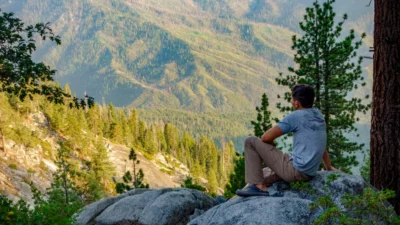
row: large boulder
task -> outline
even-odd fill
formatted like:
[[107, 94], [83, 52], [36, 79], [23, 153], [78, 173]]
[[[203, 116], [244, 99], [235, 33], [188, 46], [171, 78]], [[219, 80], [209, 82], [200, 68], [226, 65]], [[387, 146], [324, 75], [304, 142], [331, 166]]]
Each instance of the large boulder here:
[[355, 194], [362, 194], [364, 188], [370, 186], [359, 176], [328, 172], [318, 172], [317, 176], [309, 182], [307, 187], [296, 189], [284, 182], [277, 182], [269, 190], [274, 197], [252, 197], [244, 198], [236, 197], [218, 206], [215, 200], [199, 191], [182, 188], [153, 190], [145, 189], [136, 189], [115, 197], [104, 199], [88, 206], [77, 218], [77, 222], [82, 225], [86, 224], [107, 225], [115, 224], [122, 225], [150, 225], [155, 224], [159, 225], [168, 224], [213, 225], [255, 224], [276, 225], [310, 225], [323, 211], [321, 207], [311, 211], [308, 207], [320, 196], [329, 194], [337, 206], [342, 207], [341, 198], [346, 193]]
[[249, 225], [253, 224], [276, 225], [307, 225], [312, 223], [322, 212], [322, 208], [311, 211], [308, 206], [318, 198], [318, 196], [330, 194], [333, 201], [342, 208], [341, 199], [344, 193], [357, 194], [361, 194], [364, 188], [368, 186], [360, 176], [356, 176], [344, 174], [337, 174], [341, 176], [332, 180], [336, 176], [329, 172], [318, 172], [317, 176], [309, 182], [309, 186], [304, 190], [294, 189], [284, 182], [275, 183], [270, 189], [270, 193], [276, 197], [253, 197], [243, 198], [237, 197], [224, 203], [212, 208], [202, 215], [189, 222], [190, 225], [225, 225], [244, 224]]
[[83, 225], [110, 225], [114, 224], [123, 225], [162, 225], [187, 224], [189, 221], [217, 204], [215, 200], [199, 191], [183, 188], [168, 188], [159, 190], [139, 189], [135, 189], [121, 195], [101, 200], [85, 207], [84, 211], [77, 217], [77, 223]]

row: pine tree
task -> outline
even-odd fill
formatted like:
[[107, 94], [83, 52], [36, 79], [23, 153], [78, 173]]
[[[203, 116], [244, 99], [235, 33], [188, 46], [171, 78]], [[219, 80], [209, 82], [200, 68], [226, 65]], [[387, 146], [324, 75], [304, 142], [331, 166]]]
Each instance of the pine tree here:
[[104, 124], [100, 116], [100, 109], [98, 105], [96, 104], [94, 104], [94, 106], [88, 110], [87, 117], [88, 126], [90, 130], [94, 135], [103, 136], [103, 132]]
[[[354, 30], [351, 30], [349, 35], [342, 38], [342, 28], [344, 23], [348, 17], [346, 13], [341, 21], [335, 26], [335, 18], [336, 14], [333, 10], [333, 4], [336, 0], [328, 0], [321, 5], [318, 0], [313, 3], [313, 7], [306, 8], [306, 14], [304, 17], [304, 21], [300, 22], [300, 28], [305, 34], [300, 38], [294, 36], [292, 40], [293, 44], [292, 48], [297, 52], [294, 56], [294, 60], [298, 65], [298, 69], [288, 68], [292, 74], [284, 77], [277, 78], [277, 83], [292, 88], [296, 83], [307, 84], [315, 88], [316, 98], [315, 107], [319, 108], [323, 114], [327, 125], [327, 148], [331, 155], [332, 164], [344, 171], [349, 172], [350, 168], [358, 164], [353, 153], [362, 149], [363, 145], [351, 141], [343, 134], [356, 131], [354, 124], [358, 120], [356, 113], [361, 112], [365, 113], [370, 107], [370, 105], [364, 105], [361, 99], [354, 97], [349, 99], [348, 94], [360, 86], [364, 86], [361, 64], [362, 62], [362, 57], [357, 58], [357, 51], [362, 44], [362, 40], [355, 41], [356, 36]], [[290, 107], [286, 107], [279, 103], [277, 106], [283, 111], [291, 111]], [[291, 92], [286, 92], [284, 96], [284, 100], [290, 101], [291, 96]], [[366, 36], [362, 33], [361, 38]]]
[[68, 84], [65, 84], [64, 89], [65, 93], [71, 95], [72, 95], [72, 92]]
[[128, 121], [126, 116], [125, 111], [124, 109], [120, 109], [118, 112], [119, 121], [118, 121], [120, 125], [121, 129], [121, 135], [119, 138], [120, 143], [122, 143], [126, 145], [128, 145], [131, 143], [131, 139], [130, 135], [128, 135], [130, 131], [129, 128]]
[[153, 130], [153, 126], [149, 127], [151, 128], [145, 130], [144, 139], [144, 146], [145, 151], [151, 154], [155, 154], [157, 151], [156, 145], [155, 143]]
[[133, 142], [136, 142], [138, 139], [139, 130], [139, 126], [138, 113], [136, 109], [132, 109], [134, 110], [132, 111], [128, 121], [129, 127], [130, 129]]
[[196, 142], [194, 138], [190, 136], [188, 132], [186, 131], [184, 131], [180, 141], [180, 145], [182, 146], [182, 150], [185, 152], [184, 155], [186, 164], [190, 169], [193, 165], [194, 160], [196, 157], [196, 151], [195, 153], [196, 147]]
[[[134, 149], [132, 147], [129, 155], [129, 159], [132, 160], [133, 170], [133, 178], [130, 171], [128, 171], [124, 174], [122, 183], [117, 183], [116, 186], [116, 192], [121, 194], [125, 192], [134, 188], [149, 188], [149, 184], [147, 184], [143, 183], [144, 179], [144, 173], [142, 169], [139, 169], [138, 173], [137, 171], [136, 173], [136, 167], [140, 162], [141, 161], [137, 159], [137, 155]], [[133, 186], [130, 185], [130, 183], [133, 183]]]
[[207, 185], [207, 191], [212, 194], [216, 194], [218, 190], [218, 183], [216, 173], [214, 169], [210, 169], [210, 170], [207, 177], [208, 182]]
[[8, 152], [7, 151], [6, 147], [5, 138], [7, 134], [9, 131], [11, 120], [13, 113], [11, 106], [8, 101], [7, 97], [2, 93], [0, 93], [0, 106], [1, 104], [0, 113], [0, 127], [1, 143], [4, 153]]
[[79, 211], [84, 205], [81, 192], [72, 180], [72, 178], [76, 172], [71, 168], [70, 161], [71, 150], [65, 143], [61, 142], [58, 151], [56, 163], [58, 169], [53, 177], [54, 179], [52, 185], [47, 191], [47, 195], [45, 198], [38, 190], [33, 187], [34, 201], [35, 207], [30, 216], [27, 210], [24, 215], [28, 217], [31, 216], [32, 221], [28, 223], [20, 223], [23, 224], [60, 225], [64, 225], [74, 224], [73, 215]]
[[229, 174], [233, 173], [234, 163], [236, 160], [236, 154], [234, 144], [232, 141], [229, 141], [228, 143], [223, 146], [223, 150], [221, 154], [222, 168], [223, 170], [221, 174], [221, 186], [225, 186], [228, 179]]
[[107, 180], [114, 174], [115, 170], [115, 168], [109, 159], [107, 152], [107, 150], [104, 145], [104, 142], [100, 139], [99, 138], [95, 145], [96, 151], [92, 158], [91, 170], [95, 173], [96, 180], [105, 186], [106, 179]]
[[262, 97], [261, 107], [256, 107], [257, 115], [257, 120], [255, 121], [251, 121], [252, 126], [253, 124], [254, 130], [254, 135], [261, 138], [265, 131], [272, 127], [271, 122], [271, 112], [268, 110], [269, 102], [266, 94], [264, 93]]
[[178, 146], [179, 139], [178, 132], [177, 128], [173, 125], [169, 123], [166, 123], [165, 126], [164, 131], [165, 137], [167, 144], [167, 153], [169, 153], [175, 155], [176, 155], [176, 153]]
[[163, 132], [163, 127], [159, 126], [155, 127], [155, 132], [157, 143], [157, 148], [159, 152], [166, 152], [167, 150], [167, 144], [165, 139], [164, 130]]
[[234, 169], [232, 173], [231, 173], [229, 177], [229, 181], [226, 185], [225, 188], [224, 197], [229, 198], [233, 197], [235, 194], [236, 190], [243, 188], [246, 185], [245, 181], [244, 170], [245, 172], [244, 156], [239, 154], [237, 154], [237, 159], [234, 164]]
[[70, 204], [71, 199], [71, 195], [74, 195], [77, 191], [77, 190], [74, 183], [72, 182], [70, 178], [74, 171], [71, 170], [70, 165], [68, 161], [71, 151], [68, 146], [61, 142], [60, 145], [58, 152], [56, 164], [59, 168], [55, 174], [54, 173], [54, 178], [53, 189], [58, 189], [62, 191], [63, 196], [62, 198], [66, 205]]
[[138, 133], [138, 141], [141, 147], [142, 146], [143, 148], [145, 141], [145, 131], [147, 130], [147, 126], [145, 122], [141, 120], [139, 120]]
[[[224, 196], [228, 198], [234, 196], [237, 189], [241, 189], [246, 185], [245, 180], [244, 155], [237, 155], [233, 171], [229, 177], [229, 181], [225, 187], [225, 192]], [[252, 125], [254, 126], [254, 130], [255, 136], [261, 137], [264, 133], [266, 131], [272, 127], [271, 122], [271, 113], [268, 109], [269, 104], [268, 99], [265, 93], [262, 96], [261, 107], [256, 107], [256, 111], [258, 112], [256, 121], [251, 121]]]

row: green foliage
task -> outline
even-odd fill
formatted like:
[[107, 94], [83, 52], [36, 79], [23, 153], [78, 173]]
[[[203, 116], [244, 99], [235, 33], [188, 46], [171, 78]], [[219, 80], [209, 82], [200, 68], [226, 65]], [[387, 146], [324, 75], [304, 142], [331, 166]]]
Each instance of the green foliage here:
[[[327, 125], [327, 147], [331, 155], [332, 164], [344, 171], [349, 172], [351, 167], [358, 165], [353, 153], [362, 149], [364, 145], [353, 142], [348, 139], [344, 134], [357, 131], [354, 126], [355, 122], [359, 120], [357, 113], [361, 112], [365, 114], [370, 107], [370, 104], [364, 105], [362, 99], [355, 97], [349, 98], [348, 95], [354, 90], [365, 85], [361, 67], [362, 57], [357, 58], [357, 51], [361, 46], [365, 34], [361, 34], [361, 40], [355, 41], [356, 36], [354, 30], [351, 30], [349, 35], [342, 37], [343, 26], [348, 16], [345, 14], [342, 19], [335, 26], [335, 13], [333, 9], [334, 0], [328, 0], [321, 5], [318, 1], [314, 2], [313, 7], [306, 8], [306, 13], [302, 22], [300, 22], [300, 28], [305, 34], [300, 38], [293, 36], [292, 42], [293, 42], [292, 48], [296, 51], [294, 58], [297, 68], [288, 68], [292, 75], [281, 76], [275, 80], [281, 85], [291, 87], [298, 83], [311, 85], [315, 89], [316, 95], [315, 107], [319, 108], [323, 114]], [[277, 106], [282, 111], [290, 111], [291, 107], [278, 103]], [[290, 101], [291, 95], [288, 91], [284, 96], [285, 100]]]
[[[386, 201], [395, 197], [395, 192], [390, 190], [375, 191], [371, 188], [367, 188], [363, 189], [363, 194], [355, 195], [351, 193], [346, 193], [342, 196], [341, 201], [342, 207], [336, 204], [332, 199], [332, 193], [326, 188], [324, 189], [329, 193], [319, 196], [310, 206], [310, 210], [323, 209], [322, 214], [312, 223], [317, 225], [332, 224], [353, 225], [386, 224], [400, 224], [400, 217], [396, 216], [394, 208]], [[332, 173], [327, 178], [326, 184], [330, 186], [332, 182], [338, 179], [341, 175], [336, 173]], [[307, 190], [307, 187], [303, 184], [297, 184], [298, 189], [302, 189]]]
[[37, 146], [40, 142], [40, 140], [32, 130], [31, 132], [31, 129], [21, 124], [15, 124], [15, 125], [9, 135], [9, 137], [25, 146], [29, 148], [37, 147]]
[[[48, 23], [41, 23], [26, 26], [19, 18], [14, 17], [13, 13], [0, 12], [0, 41], [3, 47], [0, 53], [0, 91], [17, 96], [22, 101], [28, 96], [31, 100], [35, 94], [39, 94], [45, 96], [48, 101], [63, 104], [65, 99], [72, 99], [71, 106], [79, 107], [83, 107], [87, 104], [84, 100], [80, 100], [66, 93], [58, 86], [52, 82], [55, 71], [43, 63], [35, 63], [32, 59], [32, 54], [36, 49], [36, 40], [38, 39], [54, 41], [57, 45], [61, 45], [60, 37], [53, 34], [53, 32]], [[89, 98], [89, 105], [93, 105], [94, 101], [93, 98]]]
[[266, 131], [272, 127], [271, 120], [271, 113], [268, 109], [269, 104], [268, 99], [266, 94], [264, 93], [262, 96], [261, 107], [256, 107], [257, 115], [257, 120], [255, 121], [251, 121], [251, 123], [254, 127], [254, 135], [261, 138], [261, 137], [264, 133]]
[[18, 225], [29, 224], [29, 216], [28, 216], [31, 211], [29, 210], [29, 206], [24, 201], [20, 201], [15, 204], [10, 200], [2, 196], [0, 198], [0, 223], [6, 225]]
[[13, 169], [17, 169], [19, 167], [15, 164], [11, 164], [10, 163], [9, 168]]
[[208, 172], [207, 181], [208, 181], [207, 186], [207, 192], [211, 194], [216, 194], [218, 190], [218, 183], [216, 175], [216, 172], [212, 169]]
[[366, 158], [364, 155], [364, 159], [365, 165], [362, 167], [361, 167], [360, 171], [361, 175], [366, 182], [369, 183], [370, 183], [370, 166], [371, 162], [369, 154]]
[[332, 183], [332, 182], [336, 180], [340, 177], [342, 176], [340, 174], [332, 173], [328, 175], [327, 179], [326, 184], [330, 186]]
[[233, 144], [237, 147], [236, 152], [241, 148], [237, 146], [242, 146], [244, 138], [251, 132], [251, 124], [248, 118], [256, 117], [256, 113], [252, 112], [234, 112], [224, 113], [218, 112], [196, 113], [180, 110], [167, 109], [163, 108], [164, 109], [140, 109], [140, 118], [148, 123], [152, 123], [158, 120], [167, 121], [171, 124], [179, 128], [180, 133], [185, 131], [195, 139], [200, 139], [203, 134], [213, 140], [218, 147], [223, 147], [223, 140], [232, 140]]
[[104, 147], [104, 143], [102, 140], [98, 140], [96, 144], [96, 150], [97, 150], [94, 154], [92, 159], [91, 168], [95, 175], [95, 177], [100, 183], [104, 183], [107, 177], [111, 177], [115, 172], [115, 168], [110, 160], [109, 160], [106, 148]]
[[244, 156], [240, 155], [238, 155], [237, 159], [236, 159], [234, 167], [234, 171], [230, 174], [229, 178], [229, 182], [226, 184], [225, 188], [224, 197], [229, 198], [230, 198], [236, 195], [235, 194], [236, 190], [241, 189], [246, 185], [245, 180], [244, 172], [245, 170]]
[[76, 213], [83, 207], [83, 203], [78, 194], [70, 195], [70, 200], [68, 204], [64, 201], [64, 193], [57, 185], [53, 185], [47, 192], [48, 198], [45, 197], [33, 187], [34, 199], [34, 208], [32, 209], [25, 201], [21, 200], [14, 204], [11, 201], [4, 197], [0, 197], [0, 223], [6, 225], [23, 225], [27, 224], [34, 225], [70, 225], [75, 224], [75, 220], [72, 216]]
[[187, 176], [185, 180], [184, 179], [184, 183], [185, 184], [181, 185], [181, 187], [186, 188], [197, 190], [204, 192], [206, 191], [206, 188], [200, 185], [193, 182], [193, 178], [191, 176]]
[[315, 202], [310, 205], [310, 209], [313, 210], [317, 209], [321, 207], [324, 210], [320, 217], [316, 219], [313, 223], [318, 225], [329, 224], [341, 224], [345, 225], [352, 224], [356, 225], [383, 224], [400, 224], [400, 217], [397, 217], [392, 206], [385, 201], [394, 197], [395, 197], [395, 192], [389, 190], [375, 191], [370, 188], [365, 188], [362, 194], [358, 195], [348, 194], [343, 195], [342, 202], [344, 209], [342, 209], [332, 201], [331, 195], [320, 196]]
[[175, 173], [175, 171], [169, 169], [165, 169], [163, 168], [161, 169], [160, 170], [160, 171], [170, 175], [174, 175]]
[[103, 179], [102, 181], [98, 179], [98, 174], [97, 174], [93, 171], [89, 171], [84, 177], [87, 182], [85, 184], [86, 188], [84, 189], [82, 194], [83, 194], [85, 202], [85, 204], [94, 202], [108, 196], [108, 195], [106, 191], [106, 184]]
[[297, 189], [303, 191], [309, 191], [310, 183], [308, 182], [291, 182], [290, 185], [292, 188]]
[[54, 193], [60, 201], [64, 202], [68, 205], [72, 199], [76, 194], [77, 190], [73, 181], [72, 183], [71, 176], [72, 178], [77, 171], [72, 170], [68, 159], [69, 159], [71, 153], [71, 149], [64, 143], [60, 141], [60, 147], [58, 151], [56, 162], [55, 162], [59, 169], [57, 171], [54, 175], [54, 182], [52, 186]]
[[30, 224], [52, 225], [50, 224], [59, 225], [64, 225], [75, 224], [75, 219], [73, 215], [83, 208], [84, 204], [83, 200], [80, 195], [80, 193], [73, 189], [68, 190], [68, 202], [66, 202], [64, 186], [60, 183], [55, 182], [47, 193], [49, 199], [45, 199], [43, 194], [34, 189], [34, 201], [35, 207], [32, 213], [32, 219], [37, 223], [32, 223]]
[[[120, 194], [135, 188], [149, 188], [149, 184], [147, 184], [143, 183], [144, 179], [144, 173], [142, 169], [139, 169], [138, 173], [137, 171], [136, 173], [136, 165], [140, 163], [140, 162], [141, 161], [137, 160], [137, 155], [134, 149], [132, 147], [129, 155], [129, 159], [132, 160], [133, 166], [133, 178], [130, 171], [127, 171], [122, 178], [123, 182], [122, 183], [118, 182], [116, 185], [116, 192]], [[133, 183], [133, 186], [130, 185], [130, 183]]]

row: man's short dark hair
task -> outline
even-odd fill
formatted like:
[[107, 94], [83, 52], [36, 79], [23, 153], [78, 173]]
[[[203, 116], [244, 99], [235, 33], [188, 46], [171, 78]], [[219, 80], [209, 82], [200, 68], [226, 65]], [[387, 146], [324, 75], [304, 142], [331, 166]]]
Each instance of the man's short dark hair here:
[[312, 108], [313, 106], [315, 94], [314, 89], [310, 86], [302, 84], [296, 84], [292, 89], [292, 95], [293, 99], [300, 102], [303, 108]]

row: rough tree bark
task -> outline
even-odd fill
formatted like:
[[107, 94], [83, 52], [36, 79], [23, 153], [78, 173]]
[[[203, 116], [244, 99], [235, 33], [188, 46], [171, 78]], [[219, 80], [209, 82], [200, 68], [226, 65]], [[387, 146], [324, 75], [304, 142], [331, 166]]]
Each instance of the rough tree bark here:
[[373, 102], [371, 128], [371, 182], [377, 189], [390, 189], [396, 191], [397, 197], [391, 201], [395, 208], [398, 215], [400, 212], [400, 0], [375, 0], [374, 51]]

